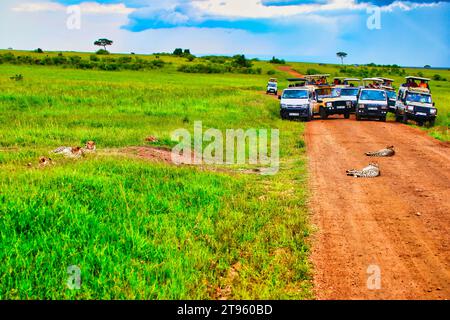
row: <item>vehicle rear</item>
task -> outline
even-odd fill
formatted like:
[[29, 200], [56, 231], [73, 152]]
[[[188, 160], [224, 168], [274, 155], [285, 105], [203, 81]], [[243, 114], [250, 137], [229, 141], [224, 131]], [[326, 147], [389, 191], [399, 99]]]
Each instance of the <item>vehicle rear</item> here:
[[364, 118], [378, 119], [385, 122], [388, 110], [388, 100], [386, 92], [384, 90], [374, 89], [361, 89], [358, 95], [356, 110], [356, 119], [360, 120]]
[[312, 119], [312, 115], [311, 94], [310, 90], [303, 88], [288, 88], [290, 89], [285, 89], [280, 97], [280, 115], [282, 119], [290, 119], [294, 118], [301, 119], [308, 121]]

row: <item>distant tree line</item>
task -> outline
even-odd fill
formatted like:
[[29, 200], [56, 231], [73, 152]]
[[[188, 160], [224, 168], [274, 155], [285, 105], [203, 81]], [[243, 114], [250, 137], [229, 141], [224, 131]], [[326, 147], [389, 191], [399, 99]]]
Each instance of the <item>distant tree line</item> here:
[[281, 59], [274, 58], [276, 57], [274, 56], [269, 62], [273, 64], [285, 64], [286, 62], [285, 60]]
[[236, 55], [232, 57], [216, 56], [212, 56], [202, 57], [203, 63], [189, 64], [181, 65], [178, 69], [178, 71], [188, 73], [231, 73], [254, 74], [262, 74], [262, 68], [253, 68], [253, 64], [251, 60], [246, 59], [245, 55]]
[[352, 76], [362, 78], [373, 77], [377, 77], [382, 76], [387, 74], [390, 75], [405, 76], [406, 72], [405, 70], [396, 65], [388, 66], [377, 66], [371, 64], [357, 68], [353, 67], [344, 66], [340, 67], [339, 72], [348, 76]]
[[98, 56], [93, 54], [87, 59], [83, 59], [82, 57], [75, 55], [66, 56], [61, 53], [55, 56], [50, 56], [46, 55], [45, 57], [38, 56], [18, 55], [17, 56], [9, 52], [8, 53], [0, 54], [0, 64], [4, 63], [22, 65], [39, 65], [67, 67], [81, 69], [94, 69], [111, 71], [122, 70], [140, 70], [160, 68], [164, 67], [165, 63], [164, 61], [158, 59], [154, 60], [148, 60], [140, 58], [136, 56], [106, 57], [99, 58]]

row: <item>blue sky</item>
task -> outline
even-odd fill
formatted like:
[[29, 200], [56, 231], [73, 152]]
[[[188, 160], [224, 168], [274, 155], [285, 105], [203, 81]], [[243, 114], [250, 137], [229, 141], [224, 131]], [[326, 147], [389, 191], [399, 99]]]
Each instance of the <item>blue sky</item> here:
[[[338, 62], [335, 53], [342, 50], [348, 53], [347, 63], [370, 63], [397, 64], [411, 66], [450, 66], [450, 2], [430, 0], [419, 1], [363, 0], [142, 0], [1, 0], [0, 5], [0, 48], [29, 49], [89, 51], [95, 50], [93, 43], [97, 38], [106, 37], [115, 41], [110, 51], [145, 53], [172, 51], [175, 47], [190, 48], [194, 54], [232, 54], [243, 53], [251, 57], [269, 58], [274, 55], [289, 60], [323, 62]], [[78, 5], [81, 11], [80, 29], [68, 29], [66, 23], [70, 15], [67, 10], [70, 5]], [[372, 7], [380, 11], [379, 29], [368, 29], [367, 24], [373, 14]]]

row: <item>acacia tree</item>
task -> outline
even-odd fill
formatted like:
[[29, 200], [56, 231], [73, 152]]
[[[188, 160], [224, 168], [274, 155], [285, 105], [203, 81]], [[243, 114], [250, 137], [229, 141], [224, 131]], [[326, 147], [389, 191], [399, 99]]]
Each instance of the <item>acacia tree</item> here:
[[101, 39], [99, 39], [93, 43], [95, 44], [93, 45], [100, 46], [104, 47], [104, 50], [107, 51], [106, 48], [106, 46], [109, 46], [113, 44], [113, 41], [105, 38]]
[[345, 58], [346, 58], [348, 54], [344, 52], [338, 52], [336, 53], [337, 57], [341, 59], [341, 63], [343, 64], [344, 57]]

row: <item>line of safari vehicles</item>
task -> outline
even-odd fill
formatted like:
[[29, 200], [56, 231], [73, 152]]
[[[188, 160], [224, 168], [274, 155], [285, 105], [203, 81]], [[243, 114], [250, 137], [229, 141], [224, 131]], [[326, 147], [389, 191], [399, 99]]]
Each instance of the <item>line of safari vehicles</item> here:
[[[406, 78], [406, 82], [401, 85], [397, 94], [393, 86], [394, 80], [380, 77], [363, 79], [339, 77], [334, 78], [332, 84], [327, 83], [328, 73], [318, 75], [309, 75], [302, 78], [296, 78], [288, 79], [289, 87], [283, 90], [282, 94], [278, 96], [280, 100], [280, 114], [282, 119], [288, 119], [295, 118], [310, 121], [317, 115], [322, 119], [326, 119], [331, 115], [343, 115], [346, 119], [350, 118], [350, 114], [354, 113], [357, 121], [364, 119], [377, 119], [385, 122], [388, 112], [394, 113], [396, 121], [406, 123], [410, 120], [414, 121], [420, 126], [428, 122], [430, 126], [434, 125], [437, 114], [429, 86], [430, 79], [410, 76]], [[274, 78], [268, 84], [267, 93], [278, 94], [278, 85]]]

